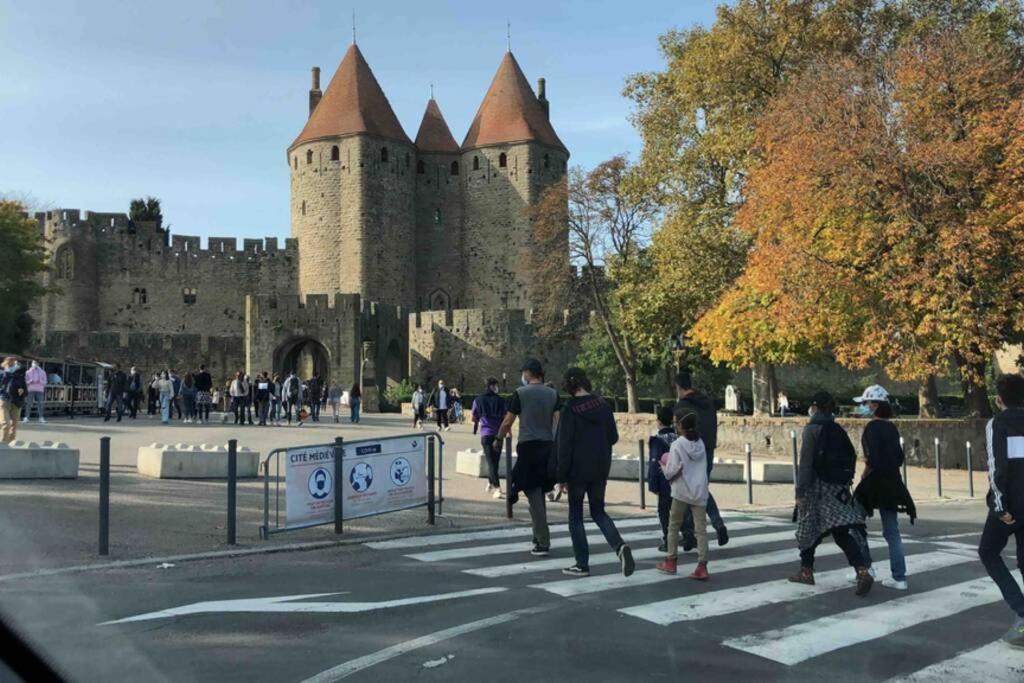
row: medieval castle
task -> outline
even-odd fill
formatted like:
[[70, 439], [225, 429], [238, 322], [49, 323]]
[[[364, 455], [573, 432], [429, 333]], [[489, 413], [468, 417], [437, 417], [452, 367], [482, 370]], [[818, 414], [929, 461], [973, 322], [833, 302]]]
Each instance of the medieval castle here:
[[361, 382], [366, 406], [372, 409], [381, 390], [405, 377], [429, 381], [443, 376], [474, 391], [487, 375], [517, 377], [522, 358], [534, 354], [557, 371], [566, 366], [569, 350], [537, 340], [530, 323], [532, 230], [528, 210], [550, 186], [565, 182], [569, 153], [551, 126], [543, 78], [535, 95], [512, 53], [506, 52], [461, 146], [454, 139], [435, 100], [429, 99], [415, 141], [408, 138], [359, 48], [352, 43], [325, 91], [320, 90], [319, 68], [313, 67], [308, 120], [287, 150], [291, 189], [291, 239], [242, 240], [211, 237], [203, 250], [198, 237], [171, 235], [154, 223], [132, 222], [123, 214], [55, 210], [35, 215], [54, 261], [46, 282], [60, 292], [48, 296], [32, 311], [39, 337], [33, 351], [42, 355], [134, 364], [150, 372], [162, 367], [191, 368], [204, 361], [221, 380], [237, 370], [319, 372], [344, 386]]

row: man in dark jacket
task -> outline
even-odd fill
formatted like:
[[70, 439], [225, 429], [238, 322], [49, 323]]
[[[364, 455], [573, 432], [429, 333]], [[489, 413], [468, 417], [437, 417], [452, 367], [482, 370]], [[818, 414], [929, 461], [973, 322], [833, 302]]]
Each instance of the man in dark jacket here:
[[581, 368], [570, 368], [566, 371], [564, 389], [571, 397], [561, 410], [557, 433], [557, 478], [559, 483], [568, 484], [569, 527], [576, 563], [562, 572], [571, 576], [589, 576], [589, 548], [583, 518], [583, 500], [585, 495], [588, 500], [592, 520], [601, 530], [607, 542], [619, 557], [623, 574], [628, 577], [634, 570], [634, 562], [630, 548], [623, 540], [614, 523], [605, 510], [604, 497], [612, 459], [612, 446], [619, 440], [612, 409], [605, 400], [590, 393], [591, 383]]
[[115, 364], [113, 372], [108, 381], [108, 390], [104, 422], [110, 421], [112, 407], [116, 402], [116, 410], [117, 422], [121, 421], [124, 411], [124, 397], [127, 391], [128, 381], [126, 374], [122, 371], [119, 365]]
[[320, 413], [323, 391], [322, 383], [318, 373], [314, 373], [308, 383], [310, 412], [312, 422], [319, 422]]
[[27, 384], [25, 378], [25, 370], [14, 357], [7, 357], [0, 368], [0, 443], [8, 443], [14, 440], [20, 416], [21, 408], [27, 398]]
[[[709, 481], [714, 462], [714, 453], [717, 443], [717, 413], [713, 401], [706, 395], [694, 388], [689, 373], [685, 371], [677, 374], [675, 381], [677, 395], [676, 410], [696, 413], [698, 423], [698, 432], [704, 443], [707, 455], [707, 468]], [[713, 496], [709, 491], [706, 511], [708, 520], [715, 529], [719, 546], [725, 546], [728, 542], [729, 538], [727, 529]], [[687, 551], [696, 547], [696, 541], [692, 513], [688, 510], [683, 522], [683, 550]]]
[[137, 417], [139, 402], [143, 393], [143, 379], [137, 368], [133, 366], [130, 370], [128, 377], [128, 384], [127, 391], [129, 415], [133, 420]]
[[1015, 537], [1018, 568], [1024, 573], [1024, 377], [1018, 374], [1000, 376], [996, 383], [998, 413], [987, 423], [986, 436], [990, 490], [986, 499], [990, 510], [983, 529], [978, 551], [981, 560], [990, 576], [998, 586], [1004, 599], [1017, 616], [1013, 625], [1003, 637], [1003, 641], [1014, 647], [1024, 647], [1024, 594], [1002, 559], [1001, 554], [1011, 536]]

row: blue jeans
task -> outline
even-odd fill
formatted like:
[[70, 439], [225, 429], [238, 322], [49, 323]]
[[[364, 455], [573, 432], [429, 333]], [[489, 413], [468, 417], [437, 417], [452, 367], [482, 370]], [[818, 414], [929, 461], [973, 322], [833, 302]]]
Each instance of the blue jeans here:
[[44, 392], [28, 392], [24, 407], [22, 411], [22, 420], [27, 421], [31, 418], [33, 404], [37, 407], [38, 417], [43, 419], [44, 397]]
[[577, 567], [589, 570], [589, 547], [584, 526], [583, 509], [583, 498], [587, 496], [592, 520], [599, 527], [610, 547], [617, 552], [622, 545], [623, 541], [613, 521], [605, 511], [605, 497], [606, 481], [585, 483], [568, 483], [569, 519], [568, 523]]
[[906, 577], [906, 563], [898, 521], [898, 512], [893, 509], [878, 509], [883, 529], [883, 535], [888, 545], [890, 566], [892, 578], [897, 581], [904, 581]]
[[350, 399], [350, 419], [352, 423], [358, 423], [360, 420], [360, 399]]
[[159, 399], [160, 401], [161, 417], [162, 423], [168, 423], [170, 419], [170, 413], [171, 397], [168, 395], [160, 395]]

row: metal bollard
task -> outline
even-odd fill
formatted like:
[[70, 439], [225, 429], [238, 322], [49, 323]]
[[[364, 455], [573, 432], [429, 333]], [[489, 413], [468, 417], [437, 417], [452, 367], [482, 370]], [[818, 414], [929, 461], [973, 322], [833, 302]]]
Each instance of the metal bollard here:
[[435, 439], [427, 437], [427, 470], [428, 488], [427, 511], [427, 521], [428, 525], [435, 525], [435, 506], [436, 502], [435, 495]]
[[237, 496], [237, 439], [230, 439], [228, 442], [228, 466], [227, 489], [227, 545], [236, 545], [236, 518]]
[[645, 463], [644, 460], [644, 442], [641, 438], [638, 442], [638, 477], [640, 496], [640, 506], [641, 510], [646, 510], [646, 500], [644, 468]]
[[799, 466], [798, 459], [798, 448], [797, 435], [795, 430], [791, 430], [790, 433], [792, 453], [793, 469], [793, 482], [795, 487], [798, 483], [798, 470]]
[[747, 496], [748, 504], [753, 504], [753, 491], [752, 458], [752, 447], [750, 443], [745, 443], [746, 465], [746, 474]]
[[937, 493], [938, 497], [942, 498], [942, 481], [941, 458], [941, 446], [939, 438], [934, 439], [936, 465], [937, 485]]
[[512, 439], [509, 435], [505, 440], [506, 483], [506, 516], [509, 520], [513, 518], [513, 503], [511, 493], [512, 469]]
[[443, 492], [443, 473], [444, 451], [444, 442], [439, 438], [437, 448], [437, 466], [435, 470], [435, 474], [437, 481], [437, 516], [443, 516], [443, 503], [444, 499]]
[[109, 555], [109, 498], [110, 476], [110, 437], [100, 437], [100, 477], [99, 500], [99, 524], [98, 555], [103, 556]]
[[968, 478], [969, 497], [975, 497], [973, 480], [972, 457], [972, 445], [970, 441], [966, 441], [965, 445], [966, 455], [966, 463]]
[[[343, 437], [336, 437], [333, 450], [334, 461], [333, 472], [334, 520], [335, 534], [343, 534], [343, 513], [344, 497], [342, 484], [343, 478]], [[432, 486], [428, 495], [432, 497]]]
[[909, 482], [907, 476], [907, 460], [905, 446], [905, 442], [904, 437], [900, 436], [900, 445], [901, 451], [903, 455], [904, 460], [902, 468], [903, 470], [903, 479], [906, 486], [909, 492]]

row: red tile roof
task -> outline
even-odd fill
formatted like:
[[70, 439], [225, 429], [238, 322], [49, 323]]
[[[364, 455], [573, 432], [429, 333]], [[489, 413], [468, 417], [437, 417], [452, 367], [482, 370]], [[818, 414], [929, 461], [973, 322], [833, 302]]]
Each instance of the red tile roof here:
[[410, 143], [386, 97], [358, 47], [354, 43], [346, 53], [316, 108], [292, 146], [315, 139], [362, 133]]
[[462, 145], [463, 150], [486, 145], [526, 141], [537, 142], [567, 151], [552, 127], [545, 112], [530, 86], [520, 67], [511, 52], [506, 52]]
[[431, 98], [428, 102], [414, 143], [420, 152], [451, 153], [458, 153], [460, 149], [451, 132], [435, 100]]

